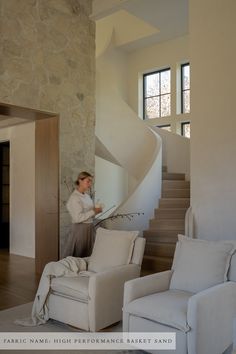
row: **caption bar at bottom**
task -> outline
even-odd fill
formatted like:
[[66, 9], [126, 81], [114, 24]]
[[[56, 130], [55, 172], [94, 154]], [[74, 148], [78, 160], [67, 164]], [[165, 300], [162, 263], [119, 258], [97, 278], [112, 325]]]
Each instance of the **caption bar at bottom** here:
[[175, 333], [170, 332], [160, 333], [122, 332], [100, 332], [96, 333], [82, 332], [34, 332], [0, 332], [0, 350], [30, 350], [34, 349], [39, 350], [111, 350], [139, 350], [176, 350], [176, 338]]

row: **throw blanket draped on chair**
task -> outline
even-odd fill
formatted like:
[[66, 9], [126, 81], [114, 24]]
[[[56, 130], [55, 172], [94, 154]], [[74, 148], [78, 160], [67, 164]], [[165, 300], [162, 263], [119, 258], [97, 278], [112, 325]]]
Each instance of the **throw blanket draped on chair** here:
[[51, 278], [54, 277], [71, 276], [75, 276], [81, 271], [85, 271], [87, 266], [85, 259], [81, 258], [72, 257], [68, 257], [56, 262], [51, 262], [46, 265], [42, 274], [38, 288], [33, 305], [32, 309], [31, 318], [28, 318], [20, 320], [16, 320], [15, 323], [24, 326], [35, 326], [46, 323], [49, 318], [49, 313], [47, 305], [47, 298], [50, 290]]

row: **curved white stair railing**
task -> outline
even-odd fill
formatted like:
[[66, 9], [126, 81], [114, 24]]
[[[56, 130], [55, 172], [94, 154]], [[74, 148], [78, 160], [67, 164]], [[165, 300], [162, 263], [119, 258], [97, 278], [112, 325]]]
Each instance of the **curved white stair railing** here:
[[[126, 229], [137, 229], [141, 231], [147, 228], [149, 220], [152, 216], [161, 194], [162, 149], [162, 145], [160, 136], [146, 125], [129, 106], [125, 101], [119, 89], [116, 62], [115, 58], [119, 57], [120, 53], [115, 47], [114, 30], [106, 39], [101, 47], [104, 51], [99, 50], [99, 54], [97, 57], [97, 69], [96, 117], [96, 130], [98, 155], [109, 161], [114, 160], [117, 165], [122, 166], [129, 176], [132, 181], [132, 187], [125, 199], [116, 209], [113, 213], [128, 213], [137, 212], [145, 214], [132, 218], [131, 223], [126, 219], [119, 219], [112, 221], [111, 228]], [[110, 43], [107, 41], [110, 37]]]
[[141, 231], [147, 228], [149, 219], [152, 217], [155, 206], [156, 207], [161, 194], [161, 172], [162, 164], [161, 141], [160, 137], [140, 120], [121, 97], [115, 92], [110, 91], [103, 95], [105, 100], [104, 104], [100, 103], [100, 107], [97, 111], [98, 117], [102, 117], [102, 122], [101, 126], [105, 127], [104, 129], [97, 127], [97, 136], [102, 143], [118, 163], [121, 166], [125, 169], [135, 182], [135, 185], [126, 198], [116, 209], [113, 213], [126, 213], [137, 212], [145, 214], [132, 219], [132, 223], [125, 218], [112, 221], [111, 228], [128, 229], [137, 229]]
[[114, 228], [130, 230], [137, 230], [142, 231], [148, 228], [149, 221], [153, 216], [154, 209], [157, 207], [159, 198], [161, 197], [161, 168], [162, 164], [161, 151], [161, 142], [157, 136], [155, 136], [156, 142], [156, 146], [154, 150], [152, 155], [149, 160], [150, 164], [144, 172], [144, 174], [139, 180], [134, 188], [128, 195], [126, 199], [121, 204], [113, 213], [124, 214], [132, 212], [137, 212], [141, 214], [132, 218], [130, 222], [127, 218], [117, 219], [110, 224], [110, 228]]

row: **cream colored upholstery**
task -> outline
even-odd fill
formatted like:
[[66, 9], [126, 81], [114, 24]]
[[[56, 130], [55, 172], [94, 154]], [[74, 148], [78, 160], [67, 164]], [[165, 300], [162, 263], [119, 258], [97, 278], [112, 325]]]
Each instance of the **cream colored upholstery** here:
[[234, 253], [235, 248], [233, 243], [209, 241], [198, 239], [192, 239], [182, 235], [178, 235], [178, 241], [172, 269], [174, 269], [170, 284], [170, 289], [179, 289], [196, 293], [205, 289], [221, 283], [227, 280], [227, 273], [229, 268], [229, 264], [233, 251]]
[[108, 230], [101, 227], [97, 229], [96, 238], [92, 253], [88, 263], [88, 270], [91, 271], [98, 272], [118, 266], [125, 265], [130, 263], [133, 251], [134, 246], [134, 242], [140, 232], [136, 231], [110, 230]]
[[[103, 252], [101, 252], [102, 248], [98, 246], [98, 238], [96, 238], [96, 253], [92, 254], [93, 259], [92, 266], [88, 268], [89, 272], [75, 277], [66, 277], [54, 278], [51, 283], [51, 287], [50, 294], [48, 298], [49, 318], [60, 321], [87, 331], [97, 331], [121, 320], [122, 318], [122, 307], [123, 301], [124, 283], [129, 280], [139, 277], [145, 244], [145, 239], [137, 236], [134, 232], [121, 232], [120, 237], [127, 237], [126, 242], [120, 242], [120, 246], [119, 253], [125, 245], [127, 249], [123, 249], [127, 255], [128, 263], [121, 253], [119, 258], [117, 255], [119, 242], [116, 242], [117, 247], [113, 247], [112, 237], [119, 238], [119, 230], [115, 234], [111, 229], [109, 243], [110, 247], [105, 247]], [[101, 242], [104, 246], [104, 241], [109, 234], [109, 230], [98, 230], [102, 235]], [[111, 260], [111, 253], [114, 253], [115, 264], [112, 267]], [[96, 267], [103, 269], [96, 272], [90, 270]], [[104, 259], [109, 251], [108, 263], [104, 262]], [[90, 258], [85, 259], [89, 265]], [[98, 257], [102, 257], [100, 263]]]
[[[158, 354], [176, 353], [183, 354], [221, 354], [228, 349], [233, 341], [233, 320], [236, 315], [236, 285], [234, 276], [236, 272], [230, 268], [236, 266], [235, 241], [208, 241], [188, 239], [180, 235], [176, 250], [173, 265], [171, 270], [154, 274], [126, 282], [125, 287], [123, 314], [123, 332], [176, 332], [176, 351], [158, 351]], [[228, 278], [224, 278], [227, 273]]]

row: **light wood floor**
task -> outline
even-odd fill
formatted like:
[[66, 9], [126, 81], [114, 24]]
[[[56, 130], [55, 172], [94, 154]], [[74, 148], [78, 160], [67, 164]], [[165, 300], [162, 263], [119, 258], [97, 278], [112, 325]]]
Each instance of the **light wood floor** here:
[[38, 286], [39, 276], [35, 272], [35, 260], [31, 258], [11, 254], [6, 250], [0, 249], [0, 310], [6, 309], [12, 307], [26, 303], [34, 300], [34, 297]]

